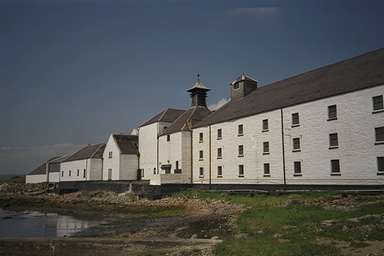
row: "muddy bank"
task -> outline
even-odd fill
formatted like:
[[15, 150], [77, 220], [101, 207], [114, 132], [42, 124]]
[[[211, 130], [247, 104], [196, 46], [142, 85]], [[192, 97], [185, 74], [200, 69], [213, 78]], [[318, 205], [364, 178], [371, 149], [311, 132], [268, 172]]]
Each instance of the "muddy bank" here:
[[110, 220], [105, 224], [90, 228], [70, 238], [56, 239], [0, 239], [0, 254], [13, 255], [22, 255], [27, 250], [32, 255], [52, 255], [52, 249], [55, 255], [176, 255], [210, 255], [215, 245], [223, 239], [232, 235], [235, 231], [234, 221], [243, 209], [239, 206], [235, 206], [220, 200], [205, 200], [183, 197], [170, 197], [157, 200], [140, 199], [133, 194], [96, 191], [92, 192], [79, 192], [61, 195], [50, 193], [47, 187], [40, 185], [33, 186], [29, 185], [24, 186], [0, 185], [0, 208], [17, 211], [26, 210], [35, 210], [45, 212], [51, 212], [88, 218], [101, 218]]

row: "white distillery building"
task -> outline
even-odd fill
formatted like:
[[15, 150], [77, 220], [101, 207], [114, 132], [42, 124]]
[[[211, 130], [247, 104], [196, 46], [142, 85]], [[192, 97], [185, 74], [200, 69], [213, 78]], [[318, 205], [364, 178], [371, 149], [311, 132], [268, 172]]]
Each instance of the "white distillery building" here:
[[103, 163], [103, 180], [136, 180], [141, 178], [141, 175], [138, 171], [139, 162], [138, 153], [138, 136], [133, 135], [111, 134], [105, 147], [103, 155], [104, 162]]
[[213, 113], [207, 109], [205, 100], [208, 89], [199, 80], [189, 91], [193, 100], [191, 108], [178, 116], [173, 122], [162, 125], [160, 121], [153, 121], [141, 126], [139, 132], [140, 168], [144, 170], [144, 177], [151, 180], [151, 184], [180, 183], [209, 184], [246, 184], [365, 185], [384, 185], [384, 109], [383, 105], [384, 83], [384, 48], [263, 86], [259, 86], [256, 80], [244, 74], [230, 84], [231, 101]]
[[66, 159], [60, 164], [60, 172], [59, 181], [81, 181], [98, 180], [102, 180], [103, 159], [103, 155], [105, 144], [97, 144], [93, 145], [89, 145], [81, 149], [74, 153]]
[[59, 182], [60, 168], [60, 163], [65, 160], [68, 156], [69, 155], [62, 155], [51, 158], [45, 162], [28, 174], [26, 176], [26, 183], [42, 183], [44, 182], [55, 183]]

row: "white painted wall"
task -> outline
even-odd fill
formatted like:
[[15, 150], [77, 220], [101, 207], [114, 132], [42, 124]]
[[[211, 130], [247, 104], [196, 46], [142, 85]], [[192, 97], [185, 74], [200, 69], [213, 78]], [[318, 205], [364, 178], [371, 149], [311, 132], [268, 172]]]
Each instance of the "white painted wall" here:
[[127, 154], [121, 154], [120, 157], [120, 166], [119, 179], [122, 180], [137, 180], [138, 160], [138, 159], [137, 155]]
[[[281, 126], [280, 110], [276, 110], [258, 115], [213, 125], [211, 127], [211, 159], [209, 159], [209, 127], [204, 127], [193, 130], [193, 183], [209, 183], [209, 169], [211, 160], [211, 183], [215, 183], [236, 184], [234, 183], [247, 184], [279, 184], [283, 183]], [[263, 155], [263, 142], [269, 141], [270, 155]], [[270, 163], [270, 177], [264, 177], [264, 163]], [[266, 133], [262, 131], [262, 120], [268, 119], [269, 129]], [[238, 146], [243, 144], [244, 152], [244, 157], [238, 157]], [[238, 136], [238, 125], [243, 124], [244, 136]], [[239, 177], [239, 165], [244, 165], [244, 177]], [[217, 140], [217, 130], [222, 128], [222, 140]], [[217, 159], [217, 149], [222, 147], [222, 159]], [[222, 166], [223, 177], [218, 177], [217, 172], [218, 166]], [[199, 173], [200, 167], [204, 167], [204, 177], [200, 177]], [[203, 150], [204, 158], [200, 161], [199, 156], [199, 150]], [[203, 132], [203, 143], [199, 142], [199, 132]]]
[[[162, 183], [191, 183], [191, 132], [184, 131], [170, 134], [170, 141], [167, 141], [167, 136], [163, 136], [159, 137], [159, 162], [160, 174], [162, 174]], [[171, 174], [165, 175], [165, 171], [160, 169], [162, 164], [171, 164]], [[174, 174], [174, 170], [176, 167], [176, 161], [180, 162], [179, 163], [179, 169], [181, 169], [181, 173]]]
[[[384, 112], [372, 114], [372, 97], [384, 94], [384, 86], [375, 87], [294, 106], [283, 109], [284, 123], [284, 138], [287, 184], [384, 184], [384, 176], [377, 176], [377, 156], [384, 156], [384, 145], [375, 145], [375, 133], [374, 128], [384, 126]], [[211, 163], [211, 175], [212, 183], [283, 184], [283, 163], [281, 125], [281, 110], [273, 111], [218, 124], [211, 125], [211, 159], [209, 159], [209, 127], [197, 128], [193, 130], [193, 183], [209, 183], [209, 168]], [[330, 176], [330, 159], [339, 159], [341, 167], [341, 176]], [[339, 139], [339, 149], [329, 149], [329, 134], [337, 131]], [[337, 104], [338, 120], [328, 121], [328, 106]], [[293, 177], [293, 161], [302, 161], [302, 177]], [[299, 112], [300, 118], [300, 127], [291, 128], [291, 113]], [[292, 140], [295, 136], [301, 138], [301, 152], [292, 152]], [[269, 119], [269, 132], [262, 132], [262, 119]], [[270, 155], [263, 155], [263, 141], [269, 141]], [[270, 163], [271, 177], [264, 177], [264, 163]], [[238, 164], [244, 164], [245, 178], [238, 177]], [[239, 123], [244, 125], [244, 136], [237, 136], [237, 130]], [[244, 157], [238, 157], [238, 145], [244, 145]], [[223, 178], [217, 178], [217, 168], [220, 164], [223, 168]], [[217, 159], [217, 147], [222, 147], [223, 159]], [[217, 131], [220, 127], [222, 131], [222, 140], [217, 140]], [[199, 167], [204, 167], [204, 177], [199, 177]], [[202, 143], [199, 142], [199, 132], [203, 132], [204, 139]], [[198, 159], [200, 149], [204, 152], [203, 160]]]
[[[76, 181], [97, 180], [101, 180], [102, 159], [82, 159], [84, 160], [79, 160], [67, 162], [62, 162], [60, 165], [61, 172], [60, 173], [60, 181]], [[84, 177], [84, 170], [86, 170], [86, 177]], [[77, 175], [77, 170], [79, 170], [79, 175]], [[70, 173], [71, 170], [71, 176]]]
[[[380, 156], [384, 156], [384, 145], [375, 145], [375, 127], [384, 126], [384, 113], [371, 114], [373, 110], [371, 97], [384, 94], [384, 86], [380, 86], [342, 95], [328, 98], [295, 106], [284, 109], [284, 117], [287, 177], [287, 184], [384, 184], [384, 176], [377, 176], [377, 162], [376, 157]], [[331, 168], [330, 159], [340, 159], [341, 176], [330, 176]], [[339, 149], [329, 149], [329, 133], [338, 132]], [[302, 161], [302, 177], [293, 177], [293, 161]], [[337, 120], [327, 121], [328, 117], [328, 106], [337, 104]], [[292, 152], [292, 137], [301, 137], [301, 152]], [[291, 128], [291, 114], [297, 112], [300, 114], [300, 127]]]
[[50, 183], [54, 183], [59, 182], [59, 178], [60, 172], [50, 172], [49, 175], [49, 181]]
[[[112, 169], [112, 180], [120, 180], [120, 151], [112, 135], [113, 134], [111, 134], [106, 145], [103, 155], [103, 180], [108, 180], [108, 169]], [[109, 152], [112, 152], [112, 158], [109, 158]]]
[[171, 123], [167, 122], [157, 122], [152, 124], [145, 126], [139, 128], [139, 151], [140, 153], [139, 168], [144, 170], [144, 175], [143, 180], [150, 180], [155, 178], [153, 177], [159, 173], [157, 159], [158, 150], [157, 147], [157, 139], [159, 134], [163, 132], [166, 128], [170, 126]]
[[47, 177], [46, 174], [39, 174], [37, 175], [26, 175], [26, 183], [42, 183], [47, 181]]

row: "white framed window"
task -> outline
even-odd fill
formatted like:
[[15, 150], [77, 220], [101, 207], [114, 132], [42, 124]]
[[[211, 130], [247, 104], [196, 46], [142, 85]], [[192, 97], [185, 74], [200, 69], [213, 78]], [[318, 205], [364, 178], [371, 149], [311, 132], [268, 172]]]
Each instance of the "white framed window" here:
[[203, 159], [203, 150], [200, 150], [199, 153], [199, 160], [202, 161]]
[[242, 164], [238, 166], [239, 176], [240, 177], [244, 177], [244, 164], [243, 166]]
[[80, 174], [80, 170], [78, 168], [77, 170], [77, 176], [81, 175]]
[[337, 120], [337, 106], [335, 105], [330, 105], [332, 106], [328, 106], [328, 121]]
[[263, 142], [263, 155], [266, 155], [270, 153], [269, 144], [269, 142]]
[[377, 166], [378, 170], [377, 175], [384, 175], [384, 156], [380, 157], [377, 157]]
[[204, 169], [205, 168], [201, 167], [199, 169], [199, 176], [200, 178], [204, 177]]
[[223, 176], [222, 170], [222, 166], [218, 166], [217, 169], [217, 176], [218, 178], [222, 178]]
[[113, 152], [111, 151], [109, 151], [108, 154], [108, 158], [112, 158], [112, 156]]
[[243, 124], [239, 124], [241, 125], [238, 125], [238, 136], [243, 136], [244, 134], [244, 129]]
[[292, 175], [297, 176], [302, 176], [302, 174], [301, 161], [294, 161], [294, 174]]
[[301, 151], [301, 147], [300, 138], [293, 138], [293, 152], [299, 152]]
[[166, 135], [166, 140], [169, 141], [170, 141], [170, 135]]
[[264, 119], [262, 122], [262, 132], [267, 132], [269, 130], [269, 126], [268, 119]]
[[221, 140], [222, 138], [222, 129], [217, 129], [217, 140]]
[[338, 133], [333, 133], [329, 134], [329, 149], [331, 149], [338, 148], [339, 144], [338, 139]]
[[217, 159], [222, 159], [222, 148], [217, 148]]
[[244, 155], [244, 146], [243, 145], [239, 145], [238, 148], [238, 157], [243, 157]]
[[300, 122], [299, 113], [292, 113], [292, 118], [291, 122], [292, 126], [291, 124], [292, 127], [296, 127], [300, 126]]
[[331, 165], [331, 176], [339, 176], [341, 175], [340, 168], [340, 163], [339, 159], [334, 159], [330, 161]]
[[383, 95], [380, 95], [372, 97], [373, 107], [373, 112], [376, 113], [374, 112], [379, 112], [384, 111]]
[[203, 143], [203, 134], [201, 131], [199, 134], [199, 143]]
[[376, 143], [374, 144], [384, 144], [384, 125], [383, 127], [379, 127], [375, 128], [375, 135]]
[[268, 163], [264, 163], [264, 177], [270, 177], [270, 164]]

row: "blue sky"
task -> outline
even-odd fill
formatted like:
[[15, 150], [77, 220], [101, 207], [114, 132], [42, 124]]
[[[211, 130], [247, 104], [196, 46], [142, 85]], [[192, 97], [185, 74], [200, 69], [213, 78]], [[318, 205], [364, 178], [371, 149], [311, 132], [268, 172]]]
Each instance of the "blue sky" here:
[[208, 100], [211, 104], [228, 96], [229, 88], [228, 84], [242, 72], [248, 73], [263, 85], [327, 64], [382, 47], [384, 43], [384, 35], [382, 31], [384, 2], [372, 0], [273, 1], [163, 0], [0, 0], [0, 121], [0, 173], [25, 173], [46, 158], [63, 151], [70, 151], [84, 144], [105, 141], [111, 132], [125, 132], [165, 107], [187, 108], [190, 104], [189, 97], [185, 90], [193, 84], [198, 72], [206, 85], [211, 88]]

